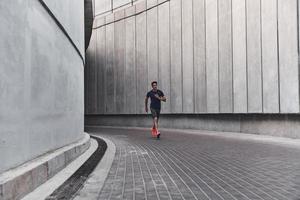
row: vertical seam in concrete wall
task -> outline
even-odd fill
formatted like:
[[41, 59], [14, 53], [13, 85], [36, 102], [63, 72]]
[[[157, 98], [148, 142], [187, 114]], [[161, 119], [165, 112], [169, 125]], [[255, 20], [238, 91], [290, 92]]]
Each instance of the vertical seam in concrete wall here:
[[[135, 88], [135, 92], [136, 96], [135, 101], [136, 102], [135, 105], [135, 114], [137, 114], [137, 109], [138, 111], [137, 107], [138, 103], [137, 105], [138, 94], [137, 89], [138, 91], [137, 86], [138, 83], [137, 78], [137, 61], [136, 56], [137, 58], [136, 54], [137, 56], [136, 48], [137, 50], [137, 43], [136, 39], [137, 37], [136, 26], [137, 28], [136, 23], [136, 16], [135, 14], [134, 19], [134, 35], [135, 33], [134, 38], [135, 43], [134, 47], [135, 45], [134, 54], [134, 60], [135, 76], [135, 83], [136, 81]], [[134, 9], [134, 13], [136, 14], [136, 7]]]
[[180, 13], [181, 19], [180, 18], [181, 34], [181, 47], [180, 45], [181, 51], [181, 99], [182, 97], [181, 106], [181, 112], [183, 112], [184, 108], [183, 101], [184, 103], [183, 97], [184, 99], [183, 94], [183, 77], [184, 79], [183, 74], [183, 27], [182, 23], [183, 19], [183, 11], [182, 0], [180, 0], [180, 7], [181, 15]]
[[124, 105], [123, 109], [124, 113], [131, 114], [130, 111], [127, 100], [126, 93], [125, 94], [126, 89], [125, 88], [127, 87], [126, 82], [126, 76], [127, 68], [126, 64], [127, 58], [126, 52], [127, 53], [126, 49], [127, 45], [126, 44], [126, 34], [127, 36], [126, 31], [127, 30], [126, 27], [127, 27], [126, 20], [127, 20], [126, 15], [126, 10], [124, 10], [124, 17], [123, 21], [124, 27], [124, 42], [123, 40], [124, 48], [123, 46], [124, 50], [124, 74], [123, 72], [124, 80], [124, 92], [123, 96], [124, 100], [123, 103]]
[[[147, 0], [146, 1], [146, 13], [145, 11], [146, 22], [145, 27], [146, 25], [146, 31], [145, 29], [146, 33], [146, 42], [145, 40], [146, 44], [146, 54], [145, 52], [146, 56], [146, 60], [147, 76], [146, 74], [147, 78], [147, 89], [149, 86], [148, 87], [149, 81], [149, 73], [148, 58], [148, 15], [147, 4]], [[147, 90], [148, 92], [148, 89]]]
[[94, 87], [95, 91], [93, 92], [95, 92], [94, 99], [95, 97], [94, 101], [95, 109], [94, 113], [99, 113], [97, 100], [98, 98], [97, 85], [98, 87], [98, 64], [97, 60], [98, 50], [98, 33], [99, 29], [95, 30], [96, 35], [95, 48], [94, 63], [95, 61], [94, 65], [95, 69], [94, 67], [95, 85], [95, 89]]
[[[113, 86], [114, 91], [113, 100], [113, 109], [112, 113], [115, 113], [117, 109], [116, 101], [117, 99], [116, 97], [117, 93], [116, 88], [117, 90], [117, 79], [116, 81], [117, 77], [117, 69], [115, 65], [116, 64], [115, 59], [115, 47], [116, 43], [115, 39], [116, 35], [115, 30], [116, 30], [115, 25], [117, 24], [113, 23], [112, 28], [113, 26], [113, 38], [112, 36], [113, 43], [112, 48], [113, 46], [112, 55], [112, 64], [114, 80], [113, 79], [114, 83]], [[115, 22], [115, 13], [111, 14], [113, 15], [113, 19]]]
[[169, 26], [169, 65], [170, 81], [169, 79], [170, 85], [169, 96], [171, 97], [169, 98], [170, 104], [170, 111], [168, 112], [172, 113], [172, 97], [171, 99], [172, 93], [171, 95], [172, 91], [171, 86], [172, 80], [172, 76], [171, 69], [172, 71], [171, 52], [171, 11], [170, 6], [171, 8], [171, 2], [169, 2], [169, 24], [168, 22]]
[[[107, 41], [106, 37], [107, 33], [107, 28], [105, 25], [104, 29], [105, 27], [105, 36], [104, 34], [105, 42], [104, 40], [105, 44], [105, 59], [104, 64], [105, 62], [104, 71], [104, 84], [105, 82], [104, 86], [105, 84], [104, 88], [105, 92], [104, 90], [104, 114], [108, 113], [107, 112], [107, 108], [106, 110], [107, 106], [107, 82], [106, 84], [107, 79], [106, 76], [107, 66], [106, 61], [107, 63]], [[106, 24], [106, 17], [104, 17], [104, 21]]]
[[205, 47], [204, 54], [205, 54], [204, 57], [205, 61], [204, 62], [205, 68], [204, 66], [205, 73], [204, 71], [205, 77], [205, 95], [206, 103], [205, 101], [206, 107], [205, 111], [206, 113], [208, 109], [207, 98], [207, 35], [206, 30], [207, 32], [206, 28], [207, 30], [206, 14], [207, 10], [206, 12], [206, 6], [207, 0], [204, 0], [204, 35], [205, 39], [204, 40], [205, 45], [204, 49]]
[[217, 32], [218, 48], [218, 57], [217, 55], [218, 61], [218, 71], [217, 69], [218, 77], [218, 105], [219, 103], [218, 108], [218, 112], [222, 111], [221, 110], [221, 97], [220, 93], [221, 95], [220, 89], [221, 91], [220, 80], [220, 32], [219, 34], [220, 28], [220, 22], [219, 18], [220, 16], [219, 12], [220, 10], [219, 6], [220, 6], [219, 0], [217, 0]]
[[245, 0], [245, 21], [246, 37], [246, 81], [247, 97], [247, 114], [249, 110], [249, 100], [248, 95], [249, 97], [248, 82], [248, 24], [247, 20], [248, 20], [247, 14], [248, 16], [247, 3], [248, 0]]
[[263, 49], [262, 34], [262, 0], [260, 0], [260, 36], [261, 52], [261, 58], [260, 56], [261, 62], [260, 61], [261, 65], [261, 69], [260, 67], [261, 75], [261, 100], [262, 102], [261, 107], [262, 105], [261, 109], [261, 112], [264, 113], [264, 89], [263, 85], [264, 87], [263, 76], [264, 78], [263, 69], [263, 52], [262, 47]]
[[[300, 72], [299, 66], [300, 68], [299, 57], [300, 50], [299, 43], [299, 0], [297, 0], [297, 38], [298, 46], [297, 44], [298, 59], [298, 85], [300, 85], [300, 77], [299, 74], [300, 76], [299, 72]], [[298, 87], [299, 92], [298, 93], [298, 98], [300, 101], [300, 87]], [[300, 106], [300, 102], [299, 100], [299, 104]]]
[[193, 85], [194, 83], [193, 90], [193, 113], [196, 113], [196, 108], [195, 110], [196, 105], [195, 107], [197, 101], [196, 100], [196, 89], [195, 74], [196, 76], [195, 71], [195, 55], [194, 50], [195, 50], [194, 46], [195, 48], [194, 41], [195, 41], [194, 38], [194, 0], [192, 0], [192, 33], [193, 49]]
[[231, 62], [231, 66], [232, 82], [231, 86], [232, 86], [231, 96], [232, 94], [232, 103], [231, 101], [232, 107], [231, 112], [234, 113], [234, 74], [233, 63], [234, 57], [233, 52], [234, 54], [233, 47], [233, 5], [232, 0], [231, 1], [231, 55], [232, 59]]
[[278, 18], [279, 20], [278, 4], [278, 0], [276, 0], [276, 10], [277, 14], [276, 12], [277, 22], [277, 54], [278, 70], [278, 99], [279, 109], [279, 113], [281, 113], [281, 97], [280, 99], [281, 93], [280, 95], [281, 91], [280, 86], [281, 82], [280, 75], [280, 58], [279, 54], [280, 56], [279, 39], [279, 22]]
[[[161, 80], [160, 79], [160, 65], [159, 60], [160, 62], [159, 51], [159, 7], [157, 6], [156, 10], [157, 10], [156, 14], [157, 20], [156, 18], [157, 33], [157, 81]], [[158, 4], [158, 1], [156, 1], [156, 4]]]
[[[104, 98], [103, 96], [103, 106], [102, 104], [103, 108], [102, 112], [103, 114], [105, 113], [106, 101], [106, 75], [105, 77], [106, 69], [106, 27], [104, 27], [104, 59], [103, 59], [104, 61], [103, 62], [104, 64], [102, 72], [103, 72], [103, 89], [104, 89], [103, 94]], [[104, 23], [106, 22], [106, 18], [104, 18]]]

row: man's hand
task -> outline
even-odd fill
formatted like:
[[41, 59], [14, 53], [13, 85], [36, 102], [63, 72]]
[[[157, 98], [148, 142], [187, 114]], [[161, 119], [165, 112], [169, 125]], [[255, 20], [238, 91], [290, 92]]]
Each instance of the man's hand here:
[[145, 107], [145, 112], [148, 113], [148, 107]]
[[160, 100], [161, 100], [161, 99], [158, 94], [155, 94], [155, 97]]
[[166, 97], [162, 96], [164, 97], [161, 97], [157, 94], [155, 94], [155, 97], [161, 101], [167, 102], [166, 101]]

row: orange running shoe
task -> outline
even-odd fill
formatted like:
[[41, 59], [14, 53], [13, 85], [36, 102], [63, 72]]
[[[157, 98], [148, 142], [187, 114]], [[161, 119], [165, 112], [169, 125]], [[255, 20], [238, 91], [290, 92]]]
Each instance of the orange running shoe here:
[[157, 139], [161, 138], [160, 137], [160, 133], [157, 129], [156, 134]]
[[158, 131], [154, 128], [152, 128], [152, 136], [155, 137], [156, 137], [156, 132]]

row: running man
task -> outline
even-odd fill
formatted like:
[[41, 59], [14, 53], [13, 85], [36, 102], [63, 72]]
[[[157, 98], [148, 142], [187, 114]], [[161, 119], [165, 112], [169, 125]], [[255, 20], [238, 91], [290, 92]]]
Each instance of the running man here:
[[161, 107], [161, 101], [167, 102], [166, 101], [166, 97], [165, 97], [163, 92], [162, 91], [157, 89], [157, 81], [153, 81], [151, 84], [152, 88], [152, 90], [147, 93], [145, 100], [145, 111], [148, 112], [148, 100], [149, 96], [151, 100], [150, 108], [153, 120], [152, 134], [157, 136], [157, 138], [160, 138], [160, 133], [158, 130], [158, 121], [160, 113]]

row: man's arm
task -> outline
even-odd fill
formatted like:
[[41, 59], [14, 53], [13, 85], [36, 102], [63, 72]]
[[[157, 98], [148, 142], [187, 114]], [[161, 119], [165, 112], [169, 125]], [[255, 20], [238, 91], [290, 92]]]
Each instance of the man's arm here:
[[163, 94], [163, 96], [160, 96], [157, 94], [154, 96], [161, 101], [162, 101], [166, 102], [166, 98]]
[[145, 112], [148, 112], [148, 97], [146, 95], [145, 100]]
[[161, 99], [160, 100], [164, 102], [166, 102], [166, 98], [167, 97], [163, 96], [159, 98]]

